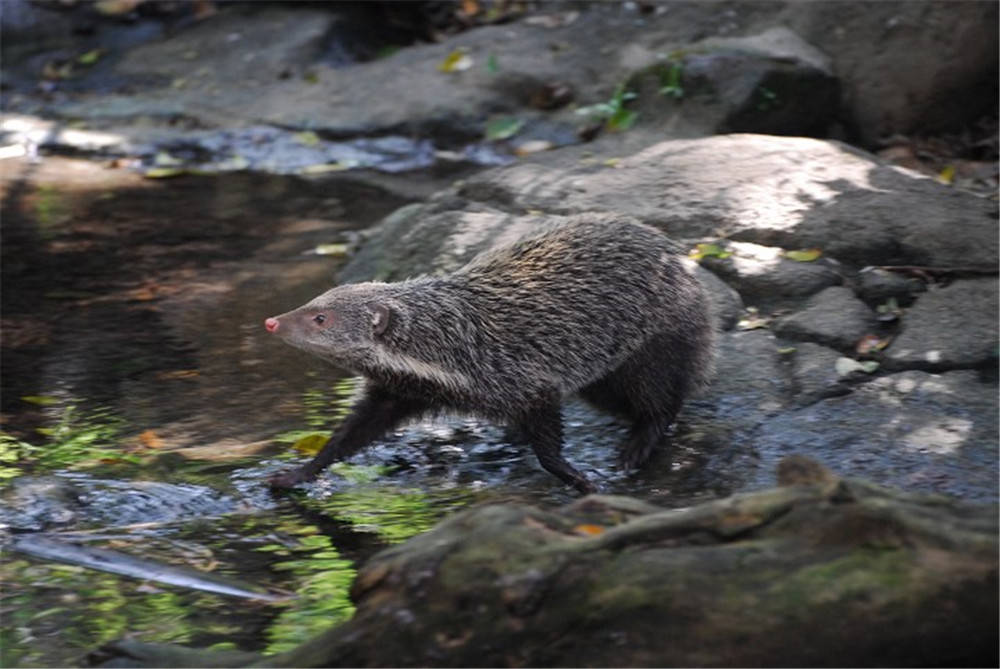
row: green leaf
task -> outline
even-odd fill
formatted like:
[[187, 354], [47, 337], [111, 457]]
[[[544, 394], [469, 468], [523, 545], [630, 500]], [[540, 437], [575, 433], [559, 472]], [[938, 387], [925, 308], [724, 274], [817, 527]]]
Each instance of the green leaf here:
[[955, 166], [948, 164], [938, 173], [937, 179], [939, 182], [950, 186], [953, 183], [956, 171]]
[[489, 74], [497, 74], [500, 70], [497, 59], [494, 53], [489, 53], [486, 63], [486, 69]]
[[21, 400], [29, 403], [41, 406], [51, 406], [59, 403], [59, 399], [49, 396], [28, 395], [30, 396], [20, 396]]
[[610, 101], [610, 103], [616, 110], [621, 108], [621, 107], [624, 102], [637, 98], [637, 94], [631, 91], [628, 91], [625, 87], [625, 83], [618, 85]]
[[171, 167], [183, 164], [183, 161], [173, 156], [169, 153], [165, 151], [159, 151], [154, 157], [153, 164], [158, 167]]
[[515, 117], [507, 117], [495, 118], [486, 124], [485, 135], [486, 139], [492, 141], [505, 139], [514, 136], [524, 125], [525, 121]]
[[99, 48], [87, 52], [77, 57], [77, 62], [83, 65], [92, 65], [98, 61], [103, 54], [103, 50]]
[[293, 136], [296, 142], [305, 146], [314, 146], [320, 143], [320, 138], [314, 131], [304, 131], [295, 134]]
[[442, 72], [449, 73], [463, 71], [468, 69], [472, 66], [473, 62], [464, 49], [457, 49], [449, 53], [442, 62], [437, 65], [437, 69]]
[[637, 117], [637, 112], [623, 108], [621, 108], [607, 120], [607, 125], [610, 130], [621, 131], [629, 129], [634, 123]]
[[342, 162], [324, 163], [305, 166], [297, 170], [302, 174], [322, 174], [347, 170], [357, 166], [356, 161], [346, 161]]
[[683, 97], [684, 91], [681, 85], [682, 64], [678, 63], [672, 63], [661, 80], [662, 85], [659, 91], [661, 95], [670, 96], [677, 98]]
[[602, 118], [605, 118], [614, 113], [614, 109], [607, 103], [597, 103], [597, 104], [580, 107], [576, 110], [576, 114]]
[[169, 178], [187, 174], [187, 170], [183, 168], [163, 167], [155, 167], [147, 170], [143, 173], [144, 178], [154, 179]]
[[799, 262], [811, 262], [816, 260], [822, 255], [822, 251], [816, 247], [811, 249], [785, 251], [784, 256], [791, 260]]
[[626, 130], [633, 125], [637, 116], [636, 112], [626, 109], [624, 103], [637, 97], [636, 93], [626, 90], [624, 83], [618, 85], [609, 101], [579, 108], [576, 113], [604, 120], [610, 130]]
[[706, 257], [713, 257], [723, 259], [730, 257], [733, 253], [715, 244], [705, 243], [698, 243], [696, 247], [689, 252], [689, 257], [696, 260]]
[[221, 171], [238, 171], [247, 169], [250, 165], [250, 162], [244, 157], [240, 155], [233, 155], [213, 164], [214, 169]]

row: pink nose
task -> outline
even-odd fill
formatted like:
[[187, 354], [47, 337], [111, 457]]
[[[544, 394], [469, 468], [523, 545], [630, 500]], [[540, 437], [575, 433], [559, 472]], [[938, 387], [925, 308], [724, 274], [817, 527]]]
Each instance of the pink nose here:
[[273, 333], [277, 331], [280, 326], [280, 321], [277, 319], [272, 317], [265, 320], [265, 327], [268, 332]]

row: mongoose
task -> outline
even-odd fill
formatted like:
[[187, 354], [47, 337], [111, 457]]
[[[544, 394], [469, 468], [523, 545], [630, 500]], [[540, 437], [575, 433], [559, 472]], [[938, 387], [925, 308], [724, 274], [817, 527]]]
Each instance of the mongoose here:
[[272, 487], [287, 487], [312, 479], [332, 462], [346, 458], [409, 418], [448, 410], [471, 414], [508, 426], [530, 443], [542, 467], [585, 494], [597, 488], [562, 456], [561, 400], [574, 392], [598, 407], [632, 421], [631, 433], [620, 450], [619, 465], [629, 469], [643, 465], [667, 431], [688, 394], [706, 383], [712, 367], [713, 329], [705, 294], [660, 231], [625, 218], [607, 215], [583, 215], [573, 221], [483, 253], [450, 275], [419, 277], [396, 283], [368, 282], [335, 287], [295, 310], [265, 320], [265, 328], [289, 343], [367, 378], [368, 383], [351, 413], [310, 463], [271, 478]]

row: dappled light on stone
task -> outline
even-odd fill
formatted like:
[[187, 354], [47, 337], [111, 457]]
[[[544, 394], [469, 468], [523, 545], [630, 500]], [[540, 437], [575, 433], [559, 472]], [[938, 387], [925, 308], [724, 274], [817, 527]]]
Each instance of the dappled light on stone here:
[[120, 146], [124, 139], [122, 135], [106, 131], [86, 130], [70, 127], [66, 124], [26, 115], [5, 115], [0, 122], [0, 130], [5, 134], [4, 141], [35, 147], [44, 144], [74, 148], [78, 150], [97, 151]]
[[916, 429], [908, 433], [903, 439], [903, 443], [909, 448], [921, 452], [928, 452], [940, 455], [950, 453], [961, 447], [968, 439], [972, 431], [973, 424], [971, 420], [954, 417], [941, 419], [936, 425], [927, 425]]
[[770, 247], [760, 247], [756, 245], [733, 243], [735, 250], [732, 263], [739, 274], [749, 276], [765, 274], [777, 267], [781, 260], [781, 249]]

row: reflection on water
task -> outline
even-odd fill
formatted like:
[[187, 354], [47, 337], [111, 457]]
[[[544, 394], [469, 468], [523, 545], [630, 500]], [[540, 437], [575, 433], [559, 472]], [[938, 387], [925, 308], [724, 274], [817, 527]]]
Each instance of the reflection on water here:
[[[2, 272], [3, 353], [2, 406], [6, 432], [35, 444], [37, 427], [51, 427], [70, 404], [86, 411], [102, 407], [125, 422], [127, 438], [152, 430], [147, 439], [167, 448], [209, 444], [223, 439], [260, 440], [293, 423], [302, 410], [293, 392], [311, 376], [321, 380], [334, 373], [266, 339], [259, 325], [263, 318], [332, 285], [337, 259], [305, 253], [320, 244], [343, 241], [350, 230], [365, 226], [402, 202], [369, 186], [331, 186], [318, 181], [239, 174], [224, 177], [148, 182], [129, 174], [79, 162], [48, 159], [26, 184], [4, 181]], [[25, 396], [56, 400], [47, 406], [27, 404]]]
[[357, 564], [381, 548], [427, 529], [449, 512], [469, 502], [467, 497], [363, 487], [355, 493], [340, 493], [326, 504], [283, 505], [273, 513], [231, 514], [198, 521], [127, 528], [100, 538], [102, 544], [120, 552], [248, 581], [273, 592], [295, 593], [295, 598], [275, 603], [241, 600], [83, 569], [77, 566], [33, 561], [12, 553], [0, 566], [4, 586], [2, 600], [5, 623], [0, 640], [2, 666], [68, 666], [99, 644], [129, 635], [140, 640], [180, 643], [201, 647], [237, 648], [270, 653], [287, 650], [348, 617], [354, 612], [348, 594]]
[[2, 565], [3, 666], [68, 666], [99, 644], [123, 636], [204, 646], [223, 645], [270, 652], [295, 643], [351, 614], [347, 593], [357, 561], [405, 533], [406, 518], [385, 521], [386, 536], [353, 541], [351, 526], [274, 499], [258, 481], [241, 477], [250, 447], [294, 430], [318, 430], [335, 418], [346, 385], [336, 383], [336, 372], [266, 339], [259, 323], [266, 317], [331, 285], [337, 260], [304, 253], [320, 244], [345, 241], [347, 231], [366, 226], [403, 202], [368, 186], [242, 174], [153, 182], [84, 162], [51, 158], [18, 171], [5, 164], [3, 189], [2, 395], [3, 434], [0, 438], [0, 479], [5, 480], [2, 521], [15, 529], [62, 531], [90, 529], [94, 545], [167, 564], [181, 565], [300, 595], [287, 603], [234, 605], [229, 598], [7, 553]]

